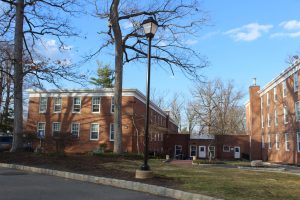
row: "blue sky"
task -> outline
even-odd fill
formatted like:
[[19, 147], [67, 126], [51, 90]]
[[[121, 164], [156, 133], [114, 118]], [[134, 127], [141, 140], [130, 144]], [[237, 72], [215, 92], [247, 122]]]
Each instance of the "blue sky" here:
[[[224, 80], [233, 80], [237, 88], [243, 90], [247, 95], [249, 86], [252, 82], [252, 78], [257, 77], [257, 84], [263, 86], [270, 81], [288, 66], [286, 60], [289, 55], [293, 55], [300, 52], [300, 18], [299, 14], [300, 0], [223, 0], [202, 0], [202, 8], [209, 13], [210, 19], [209, 24], [203, 27], [199, 37], [193, 38], [188, 38], [191, 47], [199, 51], [208, 58], [210, 65], [201, 73], [208, 79], [220, 78]], [[99, 20], [88, 17], [83, 17], [79, 19], [74, 19], [74, 22], [82, 34], [86, 35], [87, 39], [73, 39], [68, 41], [73, 51], [70, 55], [75, 61], [81, 56], [96, 49], [101, 43], [96, 33], [105, 27], [105, 24], [100, 24]], [[171, 96], [174, 92], [182, 93], [189, 99], [189, 90], [193, 88], [193, 83], [183, 76], [180, 71], [176, 71], [174, 76], [169, 72], [163, 70], [158, 66], [152, 65], [152, 79], [151, 87], [159, 91], [169, 91]], [[146, 79], [146, 65], [142, 63], [137, 65], [126, 65], [124, 72], [124, 88], [137, 88], [145, 93]], [[82, 69], [96, 70], [96, 59], [114, 65], [113, 48], [108, 49], [92, 61], [84, 65]], [[70, 88], [78, 87], [69, 83]], [[52, 40], [52, 46], [55, 46]]]

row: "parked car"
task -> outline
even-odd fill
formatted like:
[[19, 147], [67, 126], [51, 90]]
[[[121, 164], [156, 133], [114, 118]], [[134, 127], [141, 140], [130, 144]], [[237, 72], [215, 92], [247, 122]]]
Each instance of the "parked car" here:
[[3, 136], [0, 135], [0, 152], [5, 151], [9, 151], [12, 145], [13, 137], [11, 136], [5, 136], [1, 135]]

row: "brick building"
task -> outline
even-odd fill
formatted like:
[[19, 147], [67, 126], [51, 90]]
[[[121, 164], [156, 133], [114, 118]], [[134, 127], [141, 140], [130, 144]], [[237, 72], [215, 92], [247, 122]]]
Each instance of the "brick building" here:
[[249, 101], [246, 105], [246, 121], [247, 131], [251, 138], [250, 140], [251, 150], [250, 156], [252, 160], [259, 159], [267, 161], [295, 164], [300, 163], [300, 102], [299, 79], [300, 61], [298, 60], [269, 83], [265, 87], [261, 88], [255, 84], [249, 88], [250, 97]]
[[165, 134], [164, 147], [165, 153], [176, 159], [191, 159], [193, 155], [201, 159], [208, 159], [210, 154], [212, 155], [212, 158], [223, 160], [245, 159], [249, 159], [250, 150], [249, 141], [250, 135], [215, 135], [217, 136], [202, 134]]
[[[29, 104], [28, 117], [26, 125], [26, 132], [31, 133], [45, 135], [43, 144], [46, 150], [51, 151], [55, 146], [54, 139], [62, 135], [72, 136], [64, 149], [67, 152], [86, 152], [94, 150], [98, 148], [100, 144], [106, 144], [108, 150], [113, 150], [114, 134], [113, 118], [114, 108], [114, 103], [113, 98], [114, 94], [113, 89], [96, 89], [94, 90], [55, 90], [39, 91], [29, 90]], [[122, 95], [122, 120], [123, 142], [123, 150], [126, 152], [143, 152], [144, 124], [145, 105], [146, 99], [141, 92], [135, 89], [124, 89]], [[150, 152], [163, 153], [163, 135], [169, 133], [177, 133], [178, 129], [177, 125], [169, 118], [168, 114], [152, 103], [150, 103], [150, 113], [149, 148]]]

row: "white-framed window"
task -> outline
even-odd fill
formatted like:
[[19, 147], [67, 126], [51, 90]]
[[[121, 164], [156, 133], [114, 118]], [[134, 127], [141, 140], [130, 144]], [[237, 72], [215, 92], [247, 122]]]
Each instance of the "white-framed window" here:
[[101, 98], [99, 97], [92, 97], [92, 112], [95, 113], [99, 113], [100, 111], [100, 106]]
[[267, 121], [268, 127], [271, 127], [271, 120], [269, 112], [267, 115]]
[[43, 136], [45, 136], [45, 129], [46, 123], [44, 122], [38, 122], [37, 127], [37, 129], [38, 135]]
[[264, 127], [264, 116], [262, 114], [261, 119], [261, 123], [263, 129]]
[[265, 148], [264, 135], [262, 135], [261, 138], [261, 147], [264, 148]]
[[277, 102], [278, 98], [277, 93], [277, 87], [274, 87], [273, 91], [274, 95], [274, 102]]
[[209, 158], [211, 155], [211, 158], [215, 158], [215, 146], [209, 146], [208, 148], [208, 152]]
[[195, 156], [197, 156], [197, 146], [195, 145], [191, 145], [190, 148], [190, 157]]
[[79, 97], [73, 97], [73, 113], [79, 113], [81, 110], [81, 98]]
[[59, 122], [53, 122], [52, 125], [52, 133], [53, 135], [58, 134], [59, 134], [59, 133], [61, 129], [61, 123]]
[[284, 124], [287, 124], [288, 122], [288, 111], [286, 105], [283, 109], [284, 116], [283, 114], [284, 120]]
[[296, 121], [300, 121], [300, 102], [299, 101], [295, 103], [295, 109]]
[[294, 75], [294, 92], [297, 92], [298, 90], [299, 84], [298, 77], [298, 73], [297, 71]]
[[54, 112], [58, 113], [61, 112], [62, 106], [62, 98], [60, 97], [55, 97], [54, 100]]
[[99, 124], [95, 123], [92, 123], [90, 129], [90, 140], [98, 140], [99, 138]]
[[282, 83], [282, 93], [283, 97], [286, 97], [287, 95], [287, 88], [286, 81], [285, 79]]
[[300, 132], [298, 132], [297, 135], [297, 150], [300, 154]]
[[182, 145], [175, 145], [175, 159], [182, 159]]
[[276, 150], [279, 150], [280, 146], [280, 137], [279, 133], [276, 133], [275, 136], [275, 144]]
[[110, 140], [110, 141], [114, 141], [114, 134], [115, 136], [114, 131], [114, 123], [111, 123], [110, 126], [110, 138], [109, 136]]
[[275, 126], [278, 126], [278, 117], [277, 110], [275, 110], [274, 113], [275, 122]]
[[230, 152], [230, 146], [226, 145], [223, 145], [223, 152]]
[[47, 99], [49, 98], [45, 97], [40, 97], [39, 112], [41, 113], [45, 113], [47, 109]]
[[268, 141], [268, 145], [269, 149], [272, 149], [271, 139], [271, 135], [269, 133], [268, 135], [268, 139], [267, 137]]
[[269, 93], [267, 93], [267, 106], [270, 106], [270, 102]]
[[114, 96], [112, 96], [111, 99], [111, 113], [114, 113], [115, 107], [114, 100]]
[[72, 137], [79, 138], [80, 128], [80, 123], [72, 123], [71, 126], [71, 133]]
[[289, 133], [285, 133], [285, 149], [286, 151], [290, 151], [290, 147], [289, 138]]

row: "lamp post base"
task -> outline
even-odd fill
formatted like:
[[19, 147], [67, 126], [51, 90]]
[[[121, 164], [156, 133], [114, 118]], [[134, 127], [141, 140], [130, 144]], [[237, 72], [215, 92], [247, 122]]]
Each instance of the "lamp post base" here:
[[135, 178], [138, 179], [146, 179], [153, 178], [153, 176], [154, 176], [152, 171], [148, 170], [143, 170], [137, 169], [139, 170], [136, 170]]

